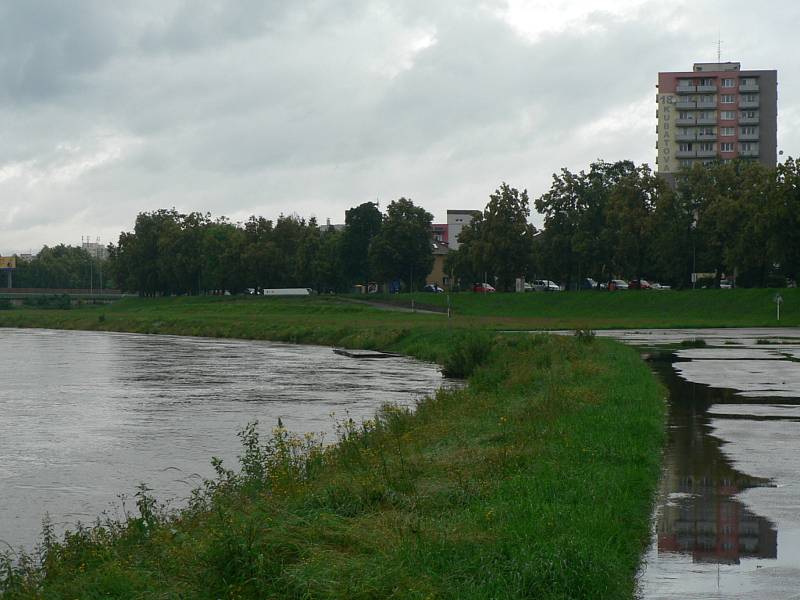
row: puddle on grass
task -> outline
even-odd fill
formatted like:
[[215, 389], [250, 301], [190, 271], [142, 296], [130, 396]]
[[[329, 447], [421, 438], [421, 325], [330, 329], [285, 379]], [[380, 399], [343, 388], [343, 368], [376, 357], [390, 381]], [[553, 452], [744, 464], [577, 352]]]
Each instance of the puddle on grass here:
[[[800, 363], [791, 361], [786, 354], [797, 353], [797, 331], [724, 331], [725, 336], [714, 332], [707, 341], [713, 347], [678, 350], [676, 363], [656, 363], [654, 367], [670, 391], [670, 406], [663, 472], [654, 519], [653, 537], [639, 576], [639, 597], [644, 599], [755, 598], [783, 599], [800, 598], [800, 392]], [[704, 336], [703, 334], [637, 332], [626, 336], [634, 343], [652, 343], [655, 336], [675, 341]], [[763, 344], [770, 336], [775, 345]]]

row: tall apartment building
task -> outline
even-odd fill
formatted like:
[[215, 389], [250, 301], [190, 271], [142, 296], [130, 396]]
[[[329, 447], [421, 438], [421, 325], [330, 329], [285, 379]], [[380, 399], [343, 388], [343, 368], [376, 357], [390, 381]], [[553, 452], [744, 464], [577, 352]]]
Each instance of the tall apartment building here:
[[775, 167], [777, 156], [777, 70], [742, 70], [739, 62], [720, 63], [695, 63], [691, 72], [662, 72], [658, 73], [657, 114], [657, 172], [671, 179], [682, 169], [691, 167], [696, 162], [707, 163], [717, 160], [725, 161], [741, 157], [756, 159], [769, 166]]

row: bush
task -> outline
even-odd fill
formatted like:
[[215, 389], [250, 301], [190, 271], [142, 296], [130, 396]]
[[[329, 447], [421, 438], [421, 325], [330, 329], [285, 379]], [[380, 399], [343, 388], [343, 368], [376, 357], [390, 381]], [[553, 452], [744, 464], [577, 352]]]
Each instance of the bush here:
[[690, 339], [682, 340], [679, 345], [685, 348], [704, 348], [708, 346], [705, 340], [700, 338]]
[[44, 295], [27, 297], [23, 301], [24, 306], [32, 308], [49, 309], [71, 309], [71, 298], [66, 294], [61, 294], [59, 295]]
[[12, 304], [10, 300], [6, 299], [0, 298], [0, 310], [8, 310], [12, 309]]
[[480, 366], [486, 361], [494, 345], [494, 338], [487, 334], [474, 332], [466, 335], [457, 340], [452, 350], [445, 358], [442, 370], [444, 377], [467, 378]]

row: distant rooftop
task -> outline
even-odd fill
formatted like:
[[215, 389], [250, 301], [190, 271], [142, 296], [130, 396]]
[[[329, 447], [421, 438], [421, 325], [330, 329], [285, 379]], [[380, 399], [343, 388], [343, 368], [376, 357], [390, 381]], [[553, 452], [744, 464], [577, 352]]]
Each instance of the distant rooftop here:
[[742, 65], [738, 62], [722, 62], [720, 63], [694, 63], [692, 71], [699, 72], [740, 71]]

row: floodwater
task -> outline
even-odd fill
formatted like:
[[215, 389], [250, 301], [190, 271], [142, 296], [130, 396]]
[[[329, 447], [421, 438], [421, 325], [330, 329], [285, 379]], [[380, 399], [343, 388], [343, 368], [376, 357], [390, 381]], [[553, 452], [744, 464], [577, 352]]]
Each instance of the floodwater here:
[[437, 366], [401, 357], [358, 361], [332, 353], [330, 348], [250, 341], [108, 333], [40, 330], [0, 329], [0, 546], [32, 548], [39, 535], [43, 515], [48, 513], [57, 531], [79, 522], [91, 524], [104, 510], [111, 516], [121, 516], [120, 494], [127, 496], [126, 509], [134, 508], [131, 498], [140, 482], [145, 482], [159, 499], [182, 499], [212, 473], [210, 457], [221, 457], [228, 468], [236, 467], [240, 446], [237, 434], [245, 424], [258, 419], [262, 433], [269, 433], [279, 417], [290, 431], [326, 433], [325, 441], [334, 441], [334, 418], [370, 418], [383, 403], [409, 405], [442, 386], [444, 381]]
[[650, 345], [702, 338], [708, 347], [679, 349], [675, 363], [654, 363], [654, 367], [670, 391], [667, 439], [662, 477], [653, 523], [653, 536], [639, 575], [639, 596], [644, 599], [800, 599], [800, 329], [769, 329], [602, 332], [633, 344]]

